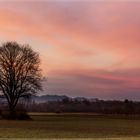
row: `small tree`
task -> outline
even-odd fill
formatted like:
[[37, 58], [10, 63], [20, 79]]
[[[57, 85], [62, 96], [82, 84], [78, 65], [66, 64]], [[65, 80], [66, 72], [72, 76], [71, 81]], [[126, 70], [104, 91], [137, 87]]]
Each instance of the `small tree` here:
[[0, 89], [5, 96], [8, 102], [10, 114], [12, 118], [15, 113], [15, 109], [18, 102], [20, 98], [29, 97], [33, 94], [35, 94], [37, 91], [42, 89], [41, 82], [41, 71], [39, 67], [40, 63], [39, 54], [33, 51], [29, 45], [21, 45], [15, 42], [9, 42], [2, 44], [0, 47]]

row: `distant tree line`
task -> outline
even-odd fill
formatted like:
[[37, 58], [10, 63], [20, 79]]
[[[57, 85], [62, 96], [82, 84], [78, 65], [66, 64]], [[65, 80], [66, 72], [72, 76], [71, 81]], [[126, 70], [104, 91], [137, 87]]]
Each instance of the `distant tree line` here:
[[106, 101], [102, 100], [92, 101], [93, 102], [86, 100], [81, 101], [75, 100], [71, 100], [67, 98], [60, 101], [55, 101], [43, 103], [36, 103], [33, 101], [29, 103], [25, 104], [25, 102], [21, 105], [29, 112], [51, 112], [60, 113], [67, 112], [65, 113], [74, 112], [80, 112], [91, 113], [108, 114], [140, 114], [140, 102], [136, 102], [127, 100], [127, 99], [123, 101]]

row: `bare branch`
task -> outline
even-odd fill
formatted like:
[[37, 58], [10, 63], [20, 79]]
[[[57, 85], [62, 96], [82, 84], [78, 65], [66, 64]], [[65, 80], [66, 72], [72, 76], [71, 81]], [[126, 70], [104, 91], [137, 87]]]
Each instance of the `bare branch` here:
[[36, 93], [38, 90], [42, 90], [41, 81], [42, 77], [41, 73], [40, 68], [39, 69], [40, 63], [39, 54], [33, 51], [29, 45], [21, 45], [15, 42], [9, 42], [2, 44], [0, 47], [0, 90], [2, 91], [6, 98], [8, 102], [9, 106], [13, 106], [10, 108], [15, 108], [16, 105], [20, 97], [29, 97], [29, 95], [36, 94]]

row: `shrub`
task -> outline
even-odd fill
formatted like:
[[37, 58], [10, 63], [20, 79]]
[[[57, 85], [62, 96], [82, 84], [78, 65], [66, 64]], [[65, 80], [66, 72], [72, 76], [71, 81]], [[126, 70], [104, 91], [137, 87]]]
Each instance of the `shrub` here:
[[13, 120], [31, 120], [30, 116], [26, 113], [28, 112], [19, 111], [17, 111], [14, 113], [15, 114], [11, 116], [10, 112], [8, 111], [2, 111], [1, 114], [2, 119]]

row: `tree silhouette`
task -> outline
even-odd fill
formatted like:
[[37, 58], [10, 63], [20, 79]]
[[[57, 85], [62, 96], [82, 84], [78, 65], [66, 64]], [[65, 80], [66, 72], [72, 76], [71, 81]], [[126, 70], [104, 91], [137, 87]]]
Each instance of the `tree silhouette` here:
[[0, 89], [5, 96], [7, 100], [10, 112], [11, 117], [12, 116], [14, 115], [16, 106], [20, 98], [24, 97], [29, 97], [33, 94], [37, 93], [37, 91], [42, 89], [41, 82], [42, 74], [41, 76], [41, 71], [39, 67], [40, 63], [39, 54], [33, 51], [29, 45], [21, 45], [15, 42], [6, 42], [0, 46]]

